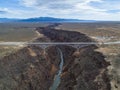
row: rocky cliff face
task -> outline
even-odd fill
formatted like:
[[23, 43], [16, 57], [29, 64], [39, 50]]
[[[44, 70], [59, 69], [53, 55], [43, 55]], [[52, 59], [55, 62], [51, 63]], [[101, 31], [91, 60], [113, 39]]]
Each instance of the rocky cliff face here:
[[[69, 49], [66, 49], [64, 48], [65, 62], [62, 75], [61, 76], [61, 83], [58, 88], [58, 90], [110, 90], [109, 78], [108, 77], [106, 73], [107, 71], [106, 69], [109, 64], [110, 63], [108, 63], [104, 60], [104, 56], [101, 53], [94, 51], [97, 47], [93, 46], [89, 46], [79, 49], [79, 53], [78, 54], [75, 50], [73, 53], [68, 53], [69, 51]], [[67, 56], [66, 54], [67, 51]]]
[[[33, 46], [28, 46], [8, 56], [6, 56], [0, 60], [0, 90], [49, 90], [49, 89], [54, 81], [54, 77], [58, 70], [60, 61], [59, 56], [57, 52], [57, 47], [58, 47], [62, 50], [64, 57], [64, 65], [63, 70], [61, 76], [61, 82], [57, 90], [110, 90], [110, 86], [108, 77], [106, 73], [108, 69], [106, 69], [109, 64], [104, 60], [104, 56], [100, 53], [94, 50], [98, 47], [94, 45], [84, 47], [77, 50], [77, 49], [70, 46], [60, 46], [62, 45], [56, 46], [48, 47], [45, 52], [39, 45], [35, 45]], [[76, 32], [59, 30], [55, 30], [52, 26], [52, 29], [50, 26], [43, 28], [37, 28], [36, 30], [41, 33], [45, 35], [43, 38], [38, 38], [34, 41], [41, 41], [64, 42], [78, 42], [76, 41], [83, 42], [89, 42], [93, 41], [90, 38], [83, 34]]]
[[56, 53], [56, 49], [54, 47], [49, 49], [48, 50], [46, 55], [45, 55], [43, 50], [40, 47], [36, 46], [28, 46], [15, 53], [8, 56], [6, 56], [1, 60], [0, 61], [0, 89], [3, 90], [41, 90], [48, 90], [53, 80], [53, 76], [54, 76], [57, 70], [59, 62], [59, 60]]
[[47, 37], [53, 42], [87, 42], [94, 41], [92, 40], [84, 34], [78, 32], [72, 31], [59, 30], [53, 29], [55, 28], [46, 27], [44, 28], [37, 28], [36, 30], [41, 33], [45, 35]]

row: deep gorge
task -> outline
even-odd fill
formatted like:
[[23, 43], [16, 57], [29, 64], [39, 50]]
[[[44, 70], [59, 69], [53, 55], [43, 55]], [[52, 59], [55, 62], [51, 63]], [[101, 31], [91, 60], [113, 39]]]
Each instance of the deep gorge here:
[[[57, 53], [57, 48], [60, 48], [64, 57], [64, 62], [62, 71], [60, 77], [61, 75], [61, 81], [57, 89], [58, 90], [110, 90], [110, 86], [109, 79], [107, 75], [107, 68], [109, 64], [110, 63], [105, 61], [105, 57], [99, 52], [95, 51], [95, 49], [99, 48], [95, 45], [92, 45], [84, 47], [79, 49], [79, 52], [75, 52], [78, 50], [76, 48], [64, 45], [60, 45], [48, 47], [46, 50], [46, 54], [44, 54], [44, 52], [42, 48], [38, 45], [29, 45], [31, 46], [27, 46], [16, 52], [4, 57], [0, 60], [0, 88], [2, 90], [49, 90], [49, 89], [52, 85], [53, 84], [55, 75], [58, 73], [60, 61], [59, 55]], [[78, 32], [72, 31], [61, 30], [57, 30], [53, 27], [57, 26], [55, 25], [46, 27], [40, 27], [36, 28], [36, 30], [44, 35], [44, 37], [35, 39], [35, 42], [45, 42], [49, 41], [54, 42], [88, 42], [95, 41], [90, 38], [84, 34]]]

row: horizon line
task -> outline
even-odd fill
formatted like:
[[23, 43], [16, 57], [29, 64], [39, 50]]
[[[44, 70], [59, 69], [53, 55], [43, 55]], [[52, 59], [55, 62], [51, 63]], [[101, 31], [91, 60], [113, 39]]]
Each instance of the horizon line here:
[[[41, 17], [33, 17], [23, 18], [19, 18], [5, 17], [0, 17], [0, 19], [8, 19], [21, 20], [32, 19], [43, 18], [47, 18], [60, 19], [71, 20], [69, 19], [74, 20], [83, 21], [81, 20], [86, 21], [99, 21], [97, 22], [102, 21], [108, 22], [106, 21], [116, 22], [120, 22], [120, 20], [106, 20], [92, 19], [86, 19], [72, 18], [64, 18], [54, 17], [50, 17], [44, 16], [46, 17], [42, 16], [39, 16]], [[46, 22], [47, 22], [47, 21], [46, 20]], [[51, 22], [52, 22], [52, 21], [51, 20]]]

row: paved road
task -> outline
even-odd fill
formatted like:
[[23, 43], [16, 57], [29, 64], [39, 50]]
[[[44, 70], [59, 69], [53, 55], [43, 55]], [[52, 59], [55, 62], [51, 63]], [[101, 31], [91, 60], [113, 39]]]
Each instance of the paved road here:
[[92, 45], [94, 44], [99, 45], [103, 45], [101, 44], [105, 45], [103, 44], [108, 45], [110, 44], [110, 45], [114, 44], [112, 45], [116, 44], [120, 44], [120, 41], [115, 41], [117, 42], [0, 42], [0, 45]]

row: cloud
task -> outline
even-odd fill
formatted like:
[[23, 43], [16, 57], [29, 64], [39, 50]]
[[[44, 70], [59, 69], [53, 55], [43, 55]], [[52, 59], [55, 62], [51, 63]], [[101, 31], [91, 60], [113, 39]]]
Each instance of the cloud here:
[[8, 9], [6, 8], [0, 8], [0, 14], [4, 14], [8, 13]]
[[61, 9], [59, 8], [64, 9], [62, 8], [66, 9], [70, 8], [74, 8], [75, 5], [79, 3], [79, 4], [83, 4], [86, 5], [91, 2], [102, 2], [102, 0], [75, 0], [77, 1], [73, 0], [20, 0], [20, 3], [25, 6], [28, 7], [39, 8], [43, 7], [49, 9]]
[[28, 7], [33, 6], [37, 4], [38, 0], [19, 0], [20, 3]]
[[[105, 20], [110, 19], [112, 18], [108, 18], [106, 17], [111, 17], [116, 16], [116, 15], [112, 13], [114, 12], [110, 13], [111, 11], [109, 10], [113, 10], [112, 8], [110, 9], [110, 7], [111, 5], [107, 3], [112, 3], [108, 1], [110, 0], [19, 0], [21, 5], [25, 7], [33, 9], [32, 13], [30, 9], [30, 11], [26, 13], [24, 11], [24, 15], [26, 14], [27, 17], [27, 13], [34, 17], [35, 15], [33, 14], [36, 14], [36, 18], [38, 16], [49, 16], [54, 17], [67, 18], [71, 18], [88, 19], [94, 19]], [[114, 4], [114, 8], [115, 10], [115, 5]], [[113, 18], [111, 19], [115, 19], [117, 18]], [[117, 9], [118, 7], [118, 6], [116, 7]], [[118, 12], [117, 15], [119, 14]], [[108, 6], [109, 8], [107, 8]], [[28, 16], [29, 18], [29, 15]]]
[[0, 10], [0, 14], [4, 14], [8, 12]]
[[[0, 17], [5, 17], [20, 18], [28, 18], [35, 17], [46, 16], [50, 17], [67, 18], [71, 18], [86, 19], [103, 20], [120, 20], [119, 15], [120, 17], [120, 4], [119, 6], [120, 1], [118, 0], [16, 0], [19, 1], [17, 6], [15, 5], [10, 6], [12, 7], [4, 7], [6, 8], [5, 10], [1, 9], [0, 10]], [[6, 12], [8, 13], [3, 13]], [[2, 12], [3, 11], [5, 12]]]
[[23, 6], [28, 7], [29, 7], [40, 10], [44, 10], [46, 12], [53, 12], [53, 14], [57, 12], [59, 12], [59, 14], [68, 14], [76, 12], [76, 11], [79, 12], [83, 11], [82, 13], [84, 13], [84, 11], [88, 12], [91, 10], [91, 12], [96, 12], [105, 11], [105, 10], [97, 8], [95, 8], [89, 5], [89, 3], [94, 2], [98, 2], [100, 3], [104, 0], [75, 0], [77, 1], [73, 0], [43, 0], [45, 1], [39, 0], [20, 0], [20, 2]]
[[112, 10], [108, 10], [107, 13], [116, 13], [114, 14], [120, 13], [120, 9], [114, 9]]

